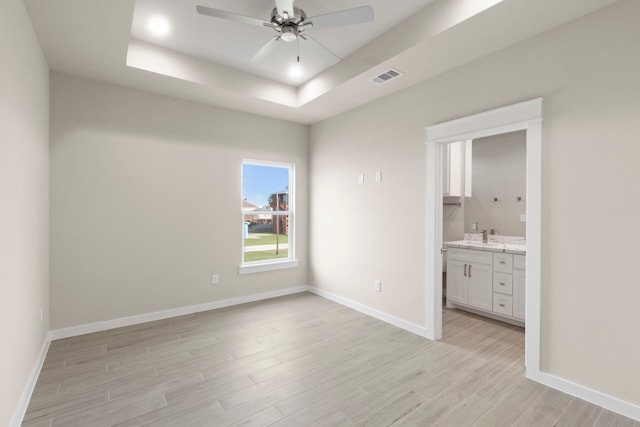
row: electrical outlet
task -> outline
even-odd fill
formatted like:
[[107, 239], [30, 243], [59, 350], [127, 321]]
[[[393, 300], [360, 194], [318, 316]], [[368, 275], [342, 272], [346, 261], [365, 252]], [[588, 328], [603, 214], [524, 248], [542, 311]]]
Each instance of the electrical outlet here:
[[380, 280], [376, 280], [374, 283], [374, 290], [378, 292], [381, 292], [382, 288], [382, 282]]
[[358, 176], [358, 182], [359, 184], [363, 184], [364, 182], [364, 174], [360, 173]]
[[378, 181], [378, 183], [382, 181], [382, 173], [383, 172], [379, 171], [375, 173], [375, 179], [377, 183]]
[[219, 274], [213, 274], [212, 277], [212, 285], [218, 285], [219, 283]]
[[526, 214], [521, 214], [520, 217], [520, 222], [525, 223], [526, 221]]

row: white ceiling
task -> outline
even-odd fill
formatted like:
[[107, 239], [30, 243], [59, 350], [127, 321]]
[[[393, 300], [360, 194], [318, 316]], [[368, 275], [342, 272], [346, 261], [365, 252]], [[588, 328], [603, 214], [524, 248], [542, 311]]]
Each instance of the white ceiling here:
[[[247, 59], [270, 37], [273, 31], [195, 14], [195, 0], [140, 0], [137, 6], [135, 0], [24, 0], [45, 55], [52, 70], [207, 104], [302, 123], [315, 123], [445, 72], [617, 1], [613, 0], [437, 0], [371, 0], [376, 16], [374, 23], [319, 31], [314, 36], [341, 57], [341, 61], [302, 83], [276, 79], [282, 71], [255, 68]], [[274, 0], [202, 0], [200, 4], [260, 18], [268, 17]], [[138, 22], [155, 7], [169, 16], [174, 30], [162, 43], [145, 35]], [[353, 0], [297, 0], [295, 4], [311, 15], [346, 9], [364, 4]], [[373, 85], [369, 79], [391, 67], [401, 70], [405, 75], [382, 86]]]
[[[300, 55], [303, 74], [298, 77], [292, 77], [287, 72], [290, 65], [296, 63], [297, 43], [279, 43], [278, 49], [265, 61], [253, 62], [249, 59], [270, 39], [278, 34], [273, 30], [196, 14], [196, 5], [201, 5], [261, 19], [268, 22], [275, 5], [274, 0], [247, 0], [243, 1], [229, 0], [136, 0], [131, 33], [133, 38], [188, 54], [206, 60], [296, 86], [321, 72], [332, 64], [307, 53], [305, 43], [300, 44]], [[308, 17], [369, 5], [374, 8], [375, 20], [370, 23], [320, 30], [309, 30], [308, 34], [340, 58], [346, 57], [354, 51], [395, 26], [434, 0], [404, 0], [395, 2], [387, 0], [296, 0], [295, 5], [305, 11]], [[158, 36], [148, 30], [148, 20], [159, 16], [166, 18], [170, 24], [170, 35]]]

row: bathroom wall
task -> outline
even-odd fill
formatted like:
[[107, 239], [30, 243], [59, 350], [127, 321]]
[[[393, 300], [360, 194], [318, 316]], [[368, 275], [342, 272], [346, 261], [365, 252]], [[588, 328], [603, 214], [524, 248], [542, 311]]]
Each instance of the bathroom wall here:
[[[520, 131], [473, 140], [472, 197], [465, 198], [464, 223], [464, 233], [472, 233], [494, 229], [496, 234], [525, 237], [526, 223], [520, 221], [520, 216], [526, 213], [526, 131]], [[474, 222], [478, 222], [478, 231], [473, 230], [472, 226]]]

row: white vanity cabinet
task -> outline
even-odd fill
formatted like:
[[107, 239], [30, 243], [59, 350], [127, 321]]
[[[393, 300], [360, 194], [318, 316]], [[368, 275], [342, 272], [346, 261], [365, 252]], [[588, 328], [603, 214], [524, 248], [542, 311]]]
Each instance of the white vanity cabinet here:
[[446, 296], [448, 302], [453, 302], [462, 304], [466, 304], [468, 300], [467, 281], [466, 276], [467, 262], [451, 259], [451, 250], [447, 257], [447, 289]]
[[447, 253], [447, 305], [472, 311], [512, 323], [522, 325], [525, 319], [525, 255], [514, 254], [480, 249], [466, 249], [449, 247]]
[[493, 304], [493, 294], [492, 285], [493, 269], [492, 265], [493, 261], [493, 253], [486, 251], [460, 249], [450, 248], [447, 254], [447, 301], [455, 303], [468, 305], [483, 310], [492, 310]]
[[514, 317], [523, 321], [525, 320], [526, 297], [525, 270], [525, 255], [514, 255], [513, 286], [513, 315]]

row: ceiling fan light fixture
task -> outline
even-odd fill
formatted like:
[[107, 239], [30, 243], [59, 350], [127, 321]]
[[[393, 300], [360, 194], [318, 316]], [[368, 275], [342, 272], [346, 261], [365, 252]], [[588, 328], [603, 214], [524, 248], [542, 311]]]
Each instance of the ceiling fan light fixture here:
[[291, 26], [283, 26], [282, 29], [281, 39], [286, 42], [292, 42], [296, 40], [298, 36], [297, 37], [297, 32], [295, 28]]
[[290, 42], [295, 41], [297, 37], [295, 34], [291, 33], [284, 33], [281, 38], [282, 38], [282, 40], [286, 42]]

